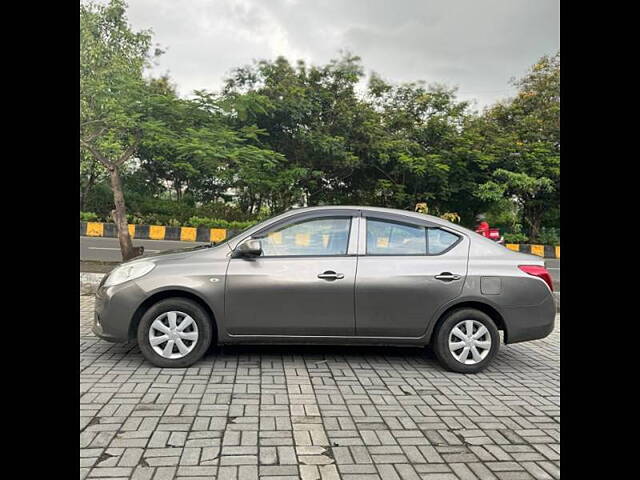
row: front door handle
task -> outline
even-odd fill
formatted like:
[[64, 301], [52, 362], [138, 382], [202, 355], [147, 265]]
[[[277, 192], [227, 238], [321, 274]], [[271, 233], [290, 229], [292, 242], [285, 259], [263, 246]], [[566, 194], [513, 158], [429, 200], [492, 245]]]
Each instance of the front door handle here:
[[435, 280], [436, 279], [444, 281], [449, 281], [458, 280], [462, 277], [460, 275], [449, 273], [451, 272], [444, 272], [440, 274], [435, 276]]
[[340, 273], [337, 273], [333, 271], [326, 271], [322, 273], [317, 275], [318, 278], [328, 280], [344, 279], [344, 274]]

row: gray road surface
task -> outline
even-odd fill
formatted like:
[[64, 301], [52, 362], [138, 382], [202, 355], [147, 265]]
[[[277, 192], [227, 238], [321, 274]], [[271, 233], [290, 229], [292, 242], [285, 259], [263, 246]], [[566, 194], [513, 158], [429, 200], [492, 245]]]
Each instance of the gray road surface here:
[[[88, 260], [118, 262], [122, 260], [118, 240], [114, 238], [92, 237], [80, 237], [80, 256], [81, 260]], [[134, 246], [144, 246], [146, 253], [156, 253], [167, 250], [190, 247], [205, 244], [204, 242], [167, 241], [161, 240], [147, 240], [133, 239]]]

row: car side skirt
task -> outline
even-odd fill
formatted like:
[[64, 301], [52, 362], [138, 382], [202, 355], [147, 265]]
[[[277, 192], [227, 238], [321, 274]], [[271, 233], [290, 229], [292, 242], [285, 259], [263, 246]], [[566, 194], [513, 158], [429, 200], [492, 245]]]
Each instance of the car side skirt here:
[[250, 344], [263, 345], [267, 344], [278, 345], [304, 344], [317, 345], [370, 345], [393, 346], [424, 346], [426, 342], [424, 337], [397, 337], [343, 336], [291, 336], [251, 335], [227, 335], [223, 338], [219, 339], [218, 344]]

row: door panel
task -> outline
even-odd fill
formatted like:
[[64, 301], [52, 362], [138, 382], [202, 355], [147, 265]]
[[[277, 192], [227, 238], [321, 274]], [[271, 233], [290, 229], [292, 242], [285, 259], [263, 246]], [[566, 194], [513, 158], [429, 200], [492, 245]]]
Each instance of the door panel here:
[[[297, 335], [301, 336], [342, 335], [355, 335], [354, 291], [357, 256], [341, 256], [337, 257], [260, 257], [252, 259], [232, 258], [229, 263], [226, 282], [225, 325], [228, 333], [234, 335]], [[317, 276], [327, 272], [333, 272], [344, 275], [339, 279], [324, 279]]]
[[[466, 277], [469, 244], [467, 237], [462, 237], [460, 241], [441, 255], [364, 255], [359, 257], [355, 294], [356, 310], [356, 336], [407, 337], [418, 337], [424, 334], [428, 322], [439, 307], [460, 295]], [[382, 241], [369, 235], [370, 246], [373, 242], [381, 249], [393, 247], [393, 242]], [[449, 273], [460, 278], [450, 281], [446, 275], [440, 279], [434, 278], [444, 273]], [[409, 245], [414, 240], [406, 234], [406, 238], [402, 239], [403, 245]], [[436, 249], [441, 247], [434, 241], [432, 247]], [[375, 230], [369, 230], [375, 234]]]
[[355, 244], [349, 238], [357, 239], [359, 225], [358, 218], [343, 213], [326, 212], [313, 216], [293, 217], [287, 221], [257, 235], [261, 239], [263, 254], [256, 258], [231, 258], [227, 272], [225, 303], [225, 327], [230, 335], [329, 336], [355, 335], [354, 291], [357, 256], [348, 253], [355, 253]]

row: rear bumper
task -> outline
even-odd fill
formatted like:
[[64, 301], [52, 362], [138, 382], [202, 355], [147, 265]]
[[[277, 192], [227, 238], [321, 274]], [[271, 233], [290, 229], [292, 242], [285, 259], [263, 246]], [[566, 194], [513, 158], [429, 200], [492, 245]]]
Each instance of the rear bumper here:
[[522, 307], [503, 307], [503, 311], [506, 329], [505, 343], [509, 344], [532, 340], [540, 339], [547, 336], [553, 331], [555, 323], [556, 308], [554, 296], [550, 291], [549, 294], [543, 302], [538, 305]]

